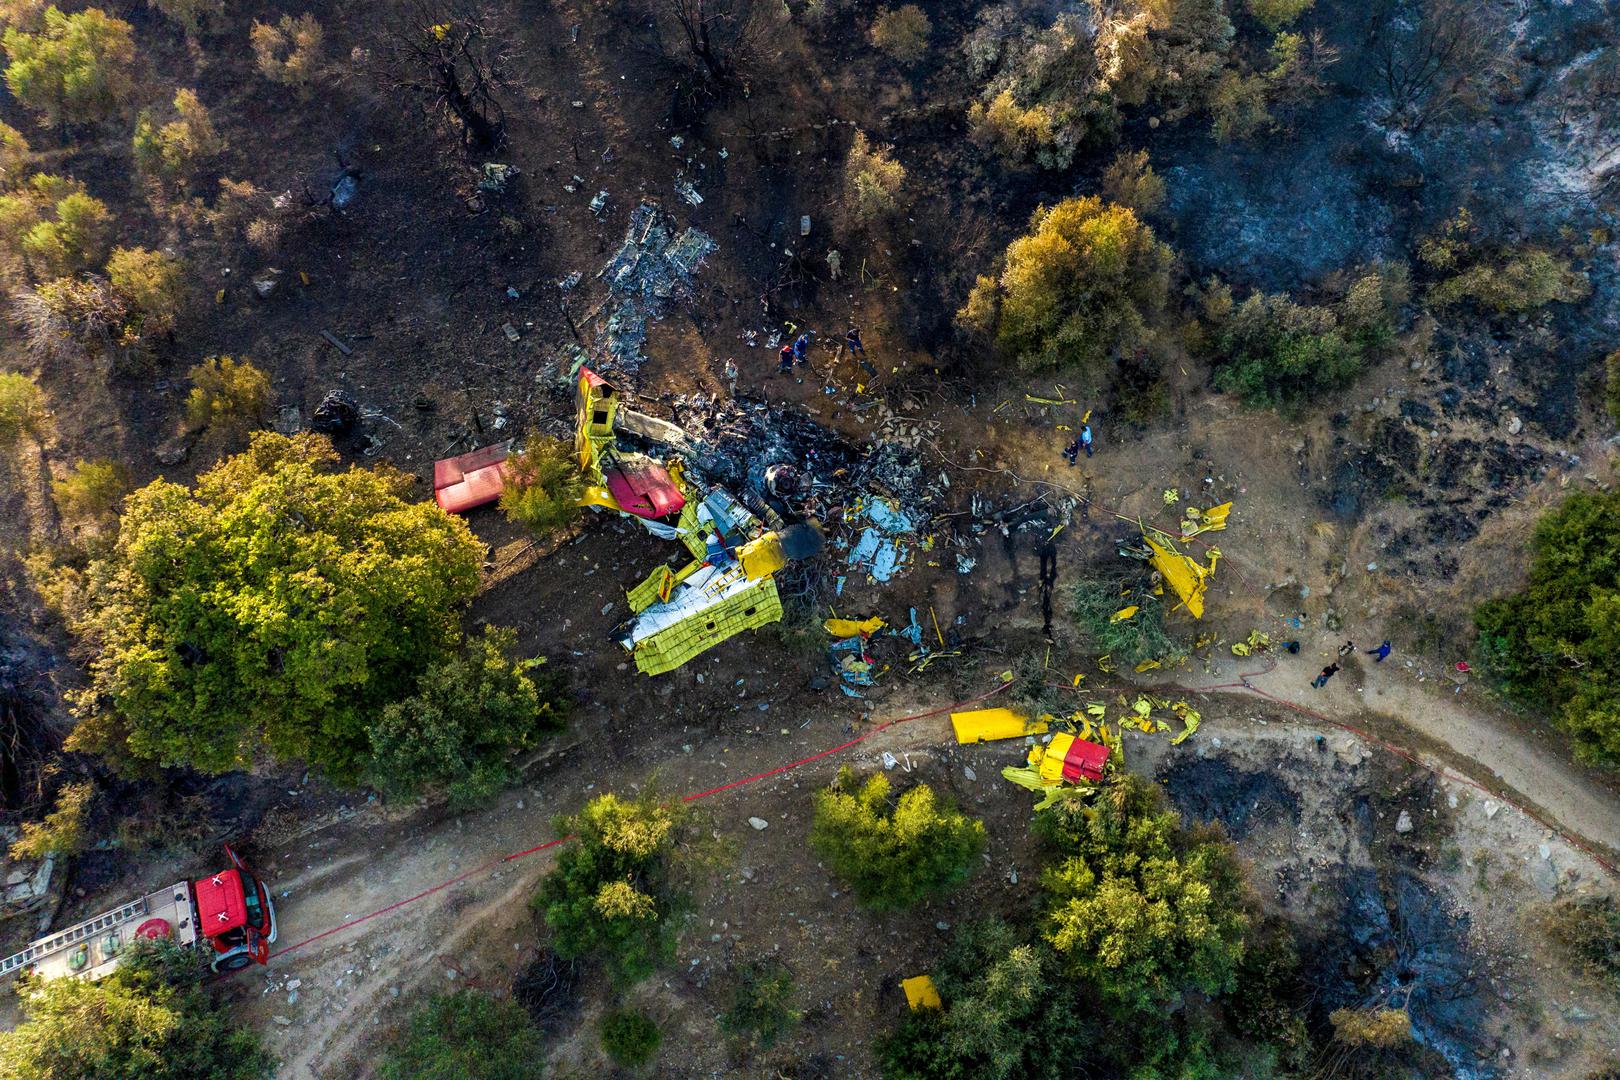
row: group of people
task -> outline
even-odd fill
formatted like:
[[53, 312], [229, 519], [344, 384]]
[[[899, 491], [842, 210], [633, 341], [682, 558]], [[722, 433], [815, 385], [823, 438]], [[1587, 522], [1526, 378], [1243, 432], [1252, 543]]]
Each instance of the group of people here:
[[1082, 423], [1078, 436], [1065, 447], [1063, 454], [1070, 467], [1075, 467], [1080, 452], [1082, 448], [1088, 458], [1093, 456], [1093, 435], [1089, 423]]
[[[1324, 668], [1312, 683], [1313, 688], [1319, 689], [1324, 688], [1329, 680], [1341, 670], [1339, 662], [1335, 661]], [[1386, 638], [1378, 647], [1363, 651], [1368, 655], [1373, 655], [1376, 663], [1380, 663], [1392, 653], [1392, 643]], [[1338, 650], [1339, 658], [1345, 658], [1355, 651], [1356, 647], [1353, 641], [1347, 640]], [[1291, 652], [1297, 651], [1297, 643], [1287, 643], [1296, 646]]]
[[[779, 365], [778, 374], [787, 374], [792, 372], [794, 368], [807, 366], [812, 332], [807, 331], [800, 334], [791, 342], [784, 342], [779, 352]], [[845, 343], [852, 357], [864, 359], [866, 354], [859, 327], [853, 325], [847, 330]]]

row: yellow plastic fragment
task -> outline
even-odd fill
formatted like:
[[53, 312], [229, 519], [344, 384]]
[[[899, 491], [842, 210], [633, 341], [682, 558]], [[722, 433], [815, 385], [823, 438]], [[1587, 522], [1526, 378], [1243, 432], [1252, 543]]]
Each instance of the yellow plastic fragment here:
[[1162, 667], [1161, 661], [1154, 659], [1149, 659], [1143, 661], [1136, 665], [1134, 670], [1138, 673], [1141, 673]]
[[925, 974], [904, 979], [901, 984], [910, 1008], [914, 1011], [922, 1008], [941, 1009], [943, 1005], [942, 1000], [930, 976]]
[[1106, 705], [1102, 703], [1088, 703], [1085, 707], [1086, 714], [1094, 718], [1101, 719], [1106, 716]]
[[1197, 730], [1201, 720], [1201, 716], [1199, 712], [1193, 709], [1185, 701], [1173, 703], [1170, 707], [1184, 725], [1184, 730], [1169, 741], [1172, 746], [1181, 744]]
[[873, 634], [887, 625], [881, 617], [874, 616], [864, 620], [830, 618], [824, 621], [823, 627], [832, 637], [842, 639]]
[[1162, 494], [1164, 505], [1169, 506], [1174, 505], [1179, 502], [1180, 498], [1179, 490], [1172, 488], [1163, 489], [1163, 494]]
[[1110, 618], [1110, 622], [1118, 622], [1130, 619], [1140, 611], [1139, 605], [1130, 605], [1115, 612]]
[[1013, 738], [1045, 733], [1049, 727], [1044, 720], [1032, 721], [1028, 717], [1006, 708], [997, 708], [952, 713], [951, 718], [954, 733], [959, 745]]

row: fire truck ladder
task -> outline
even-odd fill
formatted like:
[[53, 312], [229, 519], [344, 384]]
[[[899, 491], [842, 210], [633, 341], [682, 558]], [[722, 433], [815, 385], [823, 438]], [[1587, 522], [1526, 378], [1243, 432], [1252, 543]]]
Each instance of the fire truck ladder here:
[[34, 943], [29, 948], [0, 960], [0, 977], [5, 977], [46, 957], [76, 946], [93, 938], [98, 934], [137, 919], [148, 912], [147, 899], [143, 897]]

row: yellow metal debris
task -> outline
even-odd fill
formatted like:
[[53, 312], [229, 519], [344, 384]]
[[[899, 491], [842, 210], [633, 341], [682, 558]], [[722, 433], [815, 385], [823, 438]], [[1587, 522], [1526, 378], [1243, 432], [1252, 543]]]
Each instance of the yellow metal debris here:
[[943, 1002], [931, 977], [925, 974], [902, 980], [902, 988], [909, 1006], [913, 1011], [924, 1008], [939, 1009], [943, 1008]]
[[954, 733], [959, 744], [969, 744], [1013, 738], [1047, 733], [1048, 725], [1044, 720], [1033, 721], [1028, 717], [1006, 708], [997, 708], [952, 713], [951, 718]]

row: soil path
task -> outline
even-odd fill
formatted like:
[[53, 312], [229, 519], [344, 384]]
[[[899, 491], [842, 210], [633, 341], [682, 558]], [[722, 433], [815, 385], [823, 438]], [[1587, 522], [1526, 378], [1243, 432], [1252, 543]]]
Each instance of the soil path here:
[[[1466, 685], [1430, 675], [1421, 683], [1397, 656], [1379, 665], [1358, 650], [1353, 659], [1337, 659], [1336, 650], [1322, 647], [1320, 655], [1304, 649], [1299, 655], [1278, 654], [1275, 669], [1247, 680], [1260, 691], [1419, 751], [1426, 751], [1505, 798], [1533, 811], [1545, 823], [1593, 847], [1612, 864], [1620, 860], [1620, 796], [1612, 779], [1569, 760], [1568, 749], [1467, 691]], [[1255, 669], [1255, 661], [1226, 656], [1217, 662], [1211, 684], [1237, 682], [1242, 671]], [[1345, 668], [1322, 690], [1313, 689], [1310, 682], [1334, 658]], [[1347, 636], [1337, 635], [1323, 645], [1336, 645]], [[1230, 693], [1253, 697], [1243, 688], [1231, 688]]]

